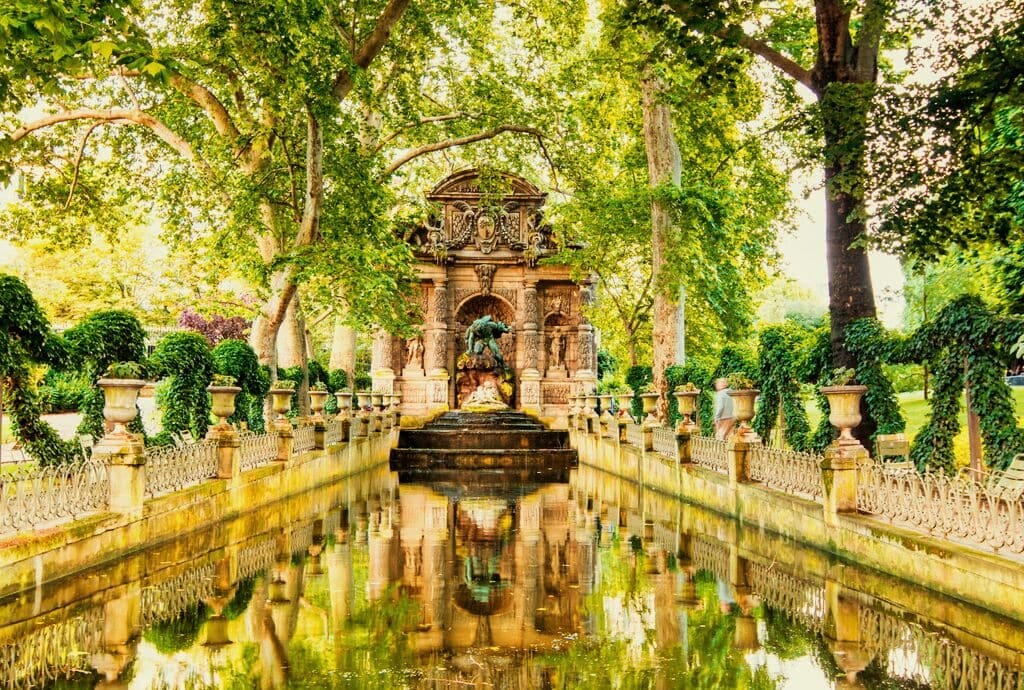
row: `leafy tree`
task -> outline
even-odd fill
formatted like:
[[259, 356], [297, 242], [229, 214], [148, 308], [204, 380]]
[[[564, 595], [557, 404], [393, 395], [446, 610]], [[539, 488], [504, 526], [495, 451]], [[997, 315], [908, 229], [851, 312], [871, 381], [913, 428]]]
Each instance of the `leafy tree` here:
[[214, 314], [209, 319], [190, 309], [186, 309], [178, 319], [178, 325], [182, 327], [199, 333], [205, 337], [211, 346], [215, 346], [219, 343], [226, 340], [243, 340], [251, 326], [247, 320], [239, 316], [225, 317], [219, 314]]

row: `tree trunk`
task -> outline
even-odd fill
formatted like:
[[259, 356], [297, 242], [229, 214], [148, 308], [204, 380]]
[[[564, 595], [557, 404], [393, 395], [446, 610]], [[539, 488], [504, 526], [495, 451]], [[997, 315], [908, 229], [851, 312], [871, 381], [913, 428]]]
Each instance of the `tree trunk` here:
[[[665, 369], [672, 364], [676, 349], [678, 313], [678, 286], [670, 282], [666, 257], [671, 229], [671, 216], [666, 204], [652, 199], [651, 211], [652, 233], [652, 264], [654, 295], [652, 312], [653, 326], [653, 374], [655, 389], [662, 394], [659, 404], [662, 409], [667, 408], [667, 397]], [[674, 136], [670, 108], [661, 99], [661, 85], [649, 67], [645, 67], [641, 79], [644, 142], [651, 188], [667, 184], [679, 185], [681, 176], [681, 160], [679, 150]]]
[[286, 368], [302, 366], [305, 360], [305, 326], [301, 311], [300, 299], [297, 292], [293, 296], [285, 312], [285, 316], [280, 329], [278, 341], [278, 360], [280, 368]]
[[343, 315], [339, 313], [335, 318], [329, 366], [330, 370], [343, 369], [346, 373], [349, 388], [354, 386], [356, 351], [356, 335], [355, 330], [345, 324]]

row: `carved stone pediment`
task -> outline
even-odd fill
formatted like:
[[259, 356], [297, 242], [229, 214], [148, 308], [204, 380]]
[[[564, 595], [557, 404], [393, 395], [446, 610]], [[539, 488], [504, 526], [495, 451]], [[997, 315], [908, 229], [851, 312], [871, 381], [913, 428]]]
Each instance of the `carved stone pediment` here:
[[481, 256], [510, 259], [534, 266], [539, 259], [555, 249], [550, 227], [544, 220], [541, 208], [547, 196], [523, 178], [504, 173], [489, 181], [486, 189], [477, 170], [466, 170], [453, 175], [437, 185], [426, 197], [438, 206], [438, 213], [412, 238], [421, 255], [430, 255], [437, 263], [458, 263], [461, 258], [476, 262]]

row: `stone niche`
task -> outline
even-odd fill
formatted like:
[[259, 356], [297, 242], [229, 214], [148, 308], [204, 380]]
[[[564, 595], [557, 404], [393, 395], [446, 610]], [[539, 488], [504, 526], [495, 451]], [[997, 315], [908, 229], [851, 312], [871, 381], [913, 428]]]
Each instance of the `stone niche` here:
[[401, 393], [403, 413], [416, 416], [440, 409], [458, 409], [468, 392], [457, 388], [456, 361], [466, 348], [465, 331], [473, 320], [488, 314], [513, 328], [499, 339], [501, 353], [514, 374], [511, 405], [565, 423], [569, 395], [579, 388], [593, 385], [596, 378], [596, 352], [593, 327], [580, 312], [593, 298], [593, 282], [574, 283], [566, 266], [540, 265], [538, 261], [559, 251], [542, 211], [546, 195], [524, 178], [509, 174], [489, 174], [484, 181], [477, 170], [466, 170], [448, 177], [427, 194], [437, 213], [410, 238], [418, 260], [417, 272], [420, 279], [421, 337], [403, 341], [381, 333], [375, 346], [372, 370], [375, 390]]

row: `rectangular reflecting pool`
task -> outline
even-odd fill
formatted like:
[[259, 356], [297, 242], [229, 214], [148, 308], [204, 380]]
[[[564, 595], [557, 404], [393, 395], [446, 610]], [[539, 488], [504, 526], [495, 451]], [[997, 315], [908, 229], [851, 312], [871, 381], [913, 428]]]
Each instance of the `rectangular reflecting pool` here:
[[384, 466], [341, 482], [46, 584], [0, 600], [0, 688], [625, 688], [1024, 688], [1024, 625], [762, 532], [742, 532], [734, 522], [585, 466], [571, 471], [568, 482], [513, 484], [492, 476], [488, 482], [461, 480], [402, 482]]

